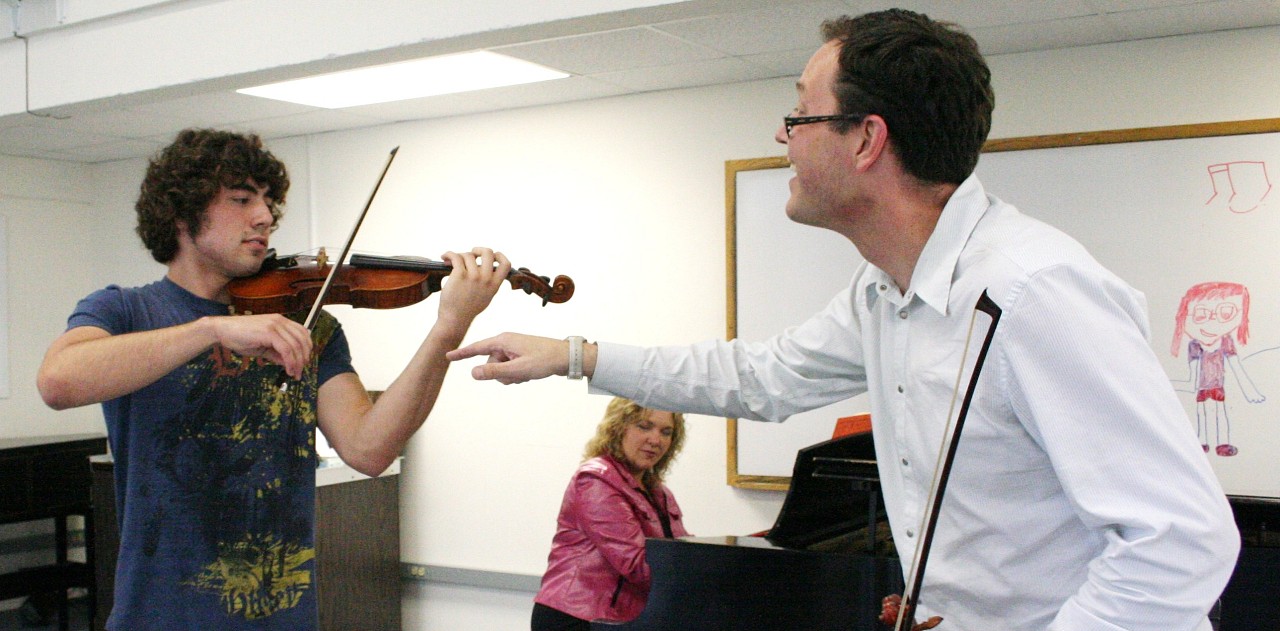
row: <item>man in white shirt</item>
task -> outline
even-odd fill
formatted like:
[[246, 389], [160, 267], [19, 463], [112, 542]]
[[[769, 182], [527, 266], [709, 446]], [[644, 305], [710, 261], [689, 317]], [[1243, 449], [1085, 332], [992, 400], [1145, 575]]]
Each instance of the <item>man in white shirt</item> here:
[[849, 239], [867, 261], [822, 312], [795, 328], [762, 343], [716, 340], [685, 347], [644, 348], [503, 334], [448, 353], [451, 360], [488, 355], [472, 376], [512, 383], [554, 375], [588, 376], [592, 392], [619, 395], [659, 408], [773, 421], [869, 391], [880, 477], [898, 550], [913, 551], [956, 385], [974, 306], [984, 290], [1003, 311], [972, 404], [940, 516], [916, 619], [943, 616], [945, 628], [960, 631], [1170, 631], [1208, 628], [1206, 615], [1231, 575], [1240, 543], [1232, 513], [1149, 342], [1145, 298], [1098, 264], [1076, 241], [987, 194], [972, 172], [990, 127], [994, 99], [988, 69], [973, 40], [957, 28], [911, 12], [891, 10], [823, 23], [824, 45], [813, 55], [797, 84], [798, 106], [776, 133], [795, 171], [785, 212], [795, 221], [836, 231]]

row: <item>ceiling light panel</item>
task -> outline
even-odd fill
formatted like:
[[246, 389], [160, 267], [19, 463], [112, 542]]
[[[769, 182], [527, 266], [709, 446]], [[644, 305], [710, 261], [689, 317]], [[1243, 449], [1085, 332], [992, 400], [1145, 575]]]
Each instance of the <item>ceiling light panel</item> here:
[[533, 63], [486, 51], [476, 51], [421, 59], [327, 74], [238, 90], [244, 94], [330, 109], [342, 108], [524, 84], [568, 77], [566, 73]]

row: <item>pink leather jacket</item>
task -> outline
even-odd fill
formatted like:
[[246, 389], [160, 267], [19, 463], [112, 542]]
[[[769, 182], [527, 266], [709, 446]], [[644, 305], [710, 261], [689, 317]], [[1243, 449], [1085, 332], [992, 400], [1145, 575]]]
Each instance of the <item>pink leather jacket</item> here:
[[[642, 491], [642, 486], [626, 468], [610, 456], [589, 459], [578, 468], [565, 492], [546, 572], [534, 601], [584, 620], [628, 621], [638, 616], [647, 602], [651, 572], [645, 558], [645, 538], [664, 536], [659, 515]], [[687, 536], [674, 495], [663, 485], [655, 499], [666, 506], [673, 537]]]

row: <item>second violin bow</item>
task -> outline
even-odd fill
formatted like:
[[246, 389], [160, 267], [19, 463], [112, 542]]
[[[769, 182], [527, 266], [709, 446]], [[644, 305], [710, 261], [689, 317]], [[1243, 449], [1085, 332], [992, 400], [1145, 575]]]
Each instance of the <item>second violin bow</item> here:
[[[978, 312], [982, 312], [991, 317], [991, 322], [977, 357], [958, 415], [952, 418], [955, 400], [954, 396], [939, 454], [939, 458], [922, 522], [921, 533], [908, 575], [894, 631], [912, 631], [916, 606], [923, 579], [926, 564], [937, 522], [939, 510], [942, 502], [961, 434], [976, 388], [978, 379], [996, 330], [1002, 311], [984, 290], [976, 304], [962, 356], [961, 372], [957, 374], [956, 395], [963, 372], [963, 358], [967, 356]], [[924, 629], [931, 628], [942, 620], [932, 620], [919, 626]]]

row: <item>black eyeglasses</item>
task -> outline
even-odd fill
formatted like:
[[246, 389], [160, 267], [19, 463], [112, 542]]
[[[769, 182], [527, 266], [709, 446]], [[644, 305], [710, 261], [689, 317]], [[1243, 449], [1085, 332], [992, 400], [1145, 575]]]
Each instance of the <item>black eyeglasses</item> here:
[[804, 116], [795, 117], [789, 116], [784, 117], [784, 125], [787, 137], [791, 137], [795, 126], [823, 122], [842, 120], [843, 121], [858, 121], [865, 118], [865, 114], [844, 114], [842, 115]]

